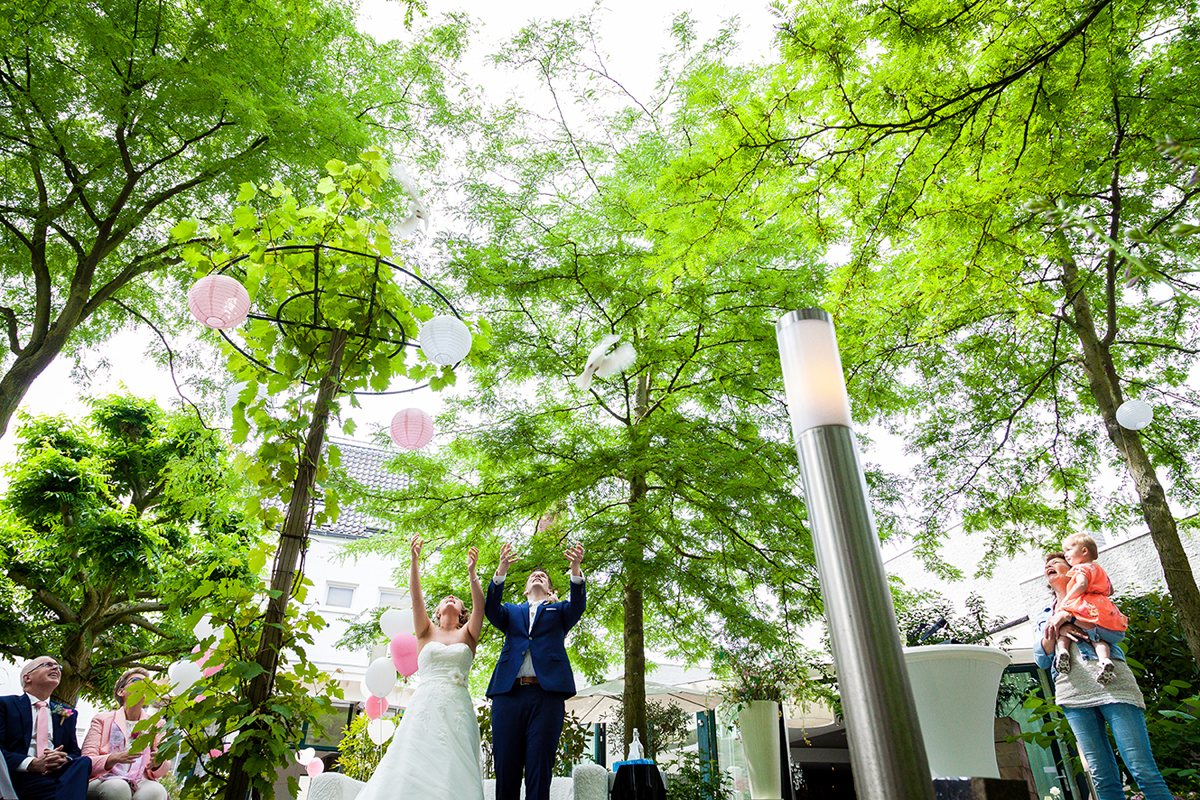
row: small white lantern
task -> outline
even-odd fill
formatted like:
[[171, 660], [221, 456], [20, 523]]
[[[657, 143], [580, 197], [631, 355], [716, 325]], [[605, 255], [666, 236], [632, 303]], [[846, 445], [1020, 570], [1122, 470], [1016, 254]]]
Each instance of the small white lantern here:
[[1126, 429], [1137, 431], [1147, 427], [1153, 419], [1153, 410], [1151, 406], [1143, 401], [1134, 399], [1125, 402], [1116, 410], [1116, 417], [1119, 424]]
[[237, 326], [246, 318], [250, 305], [250, 299], [246, 288], [237, 280], [226, 275], [214, 274], [199, 279], [188, 292], [189, 310], [198, 321], [211, 328], [223, 330]]
[[429, 443], [434, 433], [434, 422], [428, 413], [416, 408], [407, 408], [394, 415], [390, 425], [390, 433], [392, 441], [399, 446], [409, 449], [420, 449]]
[[471, 348], [471, 334], [465, 323], [452, 315], [440, 315], [432, 318], [422, 326], [419, 337], [420, 346], [425, 355], [431, 362], [441, 365], [451, 365], [458, 362], [467, 355]]

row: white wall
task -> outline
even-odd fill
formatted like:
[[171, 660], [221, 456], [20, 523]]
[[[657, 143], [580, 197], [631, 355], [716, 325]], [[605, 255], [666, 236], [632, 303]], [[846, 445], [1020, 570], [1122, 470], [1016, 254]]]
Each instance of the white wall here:
[[[401, 559], [376, 553], [350, 556], [345, 553], [346, 539], [316, 534], [312, 534], [306, 558], [306, 575], [313, 583], [308, 601], [315, 604], [315, 609], [326, 621], [328, 626], [314, 635], [314, 644], [307, 648], [308, 659], [323, 671], [339, 681], [343, 689], [344, 703], [357, 703], [365, 699], [361, 690], [361, 682], [372, 656], [379, 657], [385, 653], [341, 649], [335, 644], [347, 631], [347, 622], [380, 606], [380, 591], [400, 592], [407, 604], [408, 590], [397, 585], [397, 568], [401, 566]], [[353, 598], [349, 609], [327, 603], [330, 586], [353, 588]], [[400, 684], [388, 698], [390, 705], [396, 706], [406, 700], [412, 691], [402, 694], [404, 684]]]

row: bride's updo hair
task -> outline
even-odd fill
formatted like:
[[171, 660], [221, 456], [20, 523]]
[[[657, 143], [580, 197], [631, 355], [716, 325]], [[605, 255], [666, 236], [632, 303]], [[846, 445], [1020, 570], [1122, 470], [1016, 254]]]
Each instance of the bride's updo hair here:
[[[470, 618], [470, 612], [463, 602], [463, 610], [459, 617], [459, 626], [462, 627], [466, 625]], [[439, 627], [440, 627], [440, 609], [441, 603], [447, 598], [443, 597], [438, 603], [433, 616], [433, 623]]]

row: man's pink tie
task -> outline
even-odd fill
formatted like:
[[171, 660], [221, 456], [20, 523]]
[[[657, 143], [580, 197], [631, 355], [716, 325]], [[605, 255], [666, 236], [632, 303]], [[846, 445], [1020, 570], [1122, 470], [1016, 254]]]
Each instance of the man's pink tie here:
[[35, 720], [35, 743], [36, 757], [42, 757], [49, 749], [49, 738], [50, 716], [47, 702], [38, 700], [34, 704], [36, 709]]

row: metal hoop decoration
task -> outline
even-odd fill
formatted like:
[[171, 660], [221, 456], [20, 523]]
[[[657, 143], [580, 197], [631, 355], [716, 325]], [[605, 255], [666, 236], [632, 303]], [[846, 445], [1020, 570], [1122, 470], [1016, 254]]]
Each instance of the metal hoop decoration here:
[[[373, 320], [377, 300], [375, 291], [380, 268], [385, 267], [410, 279], [429, 291], [457, 318], [461, 320], [461, 314], [437, 287], [413, 272], [379, 255], [321, 244], [281, 245], [266, 248], [262, 254], [312, 252], [313, 266], [313, 288], [299, 291], [286, 298], [270, 313], [260, 313], [252, 310], [245, 318], [275, 323], [285, 336], [289, 327], [298, 327], [310, 330], [331, 332], [335, 329], [321, 323], [321, 297], [327, 293], [319, 284], [320, 257], [322, 252], [339, 253], [374, 263], [374, 277], [372, 281], [370, 297], [365, 298], [339, 292], [327, 292], [334, 296], [366, 303], [368, 318]], [[380, 311], [394, 322], [401, 331], [399, 340], [371, 334], [370, 323], [366, 331], [349, 333], [350, 338], [394, 345], [395, 349], [387, 357], [392, 358], [404, 347], [419, 348], [418, 332], [408, 332], [391, 311], [381, 307]], [[231, 329], [219, 329], [219, 333], [229, 344], [250, 362], [271, 373], [280, 374], [278, 370], [252, 356], [245, 347], [230, 336]], [[301, 302], [312, 297], [311, 319], [307, 322], [285, 318], [284, 312], [291, 304]], [[342, 395], [379, 396], [403, 394], [427, 388], [431, 383], [427, 382], [410, 388], [386, 391], [357, 390], [353, 391], [341, 390]], [[249, 258], [250, 253], [236, 257], [215, 269], [209, 274], [225, 274], [231, 270], [246, 271], [239, 264]], [[301, 378], [299, 382], [307, 386], [317, 384]]]

